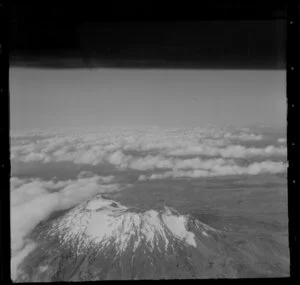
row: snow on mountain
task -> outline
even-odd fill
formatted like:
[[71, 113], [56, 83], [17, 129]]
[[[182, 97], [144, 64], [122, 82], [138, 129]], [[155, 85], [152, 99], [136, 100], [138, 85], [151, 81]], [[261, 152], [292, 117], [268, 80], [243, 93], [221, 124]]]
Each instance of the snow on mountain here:
[[[58, 234], [62, 244], [72, 245], [78, 254], [84, 252], [86, 248], [94, 247], [100, 250], [113, 244], [118, 254], [122, 254], [133, 241], [133, 252], [142, 244], [152, 252], [155, 248], [161, 250], [168, 251], [169, 247], [174, 246], [169, 243], [169, 239], [173, 239], [188, 246], [197, 247], [197, 243], [195, 238], [195, 234], [187, 229], [188, 225], [188, 216], [179, 215], [175, 210], [167, 207], [162, 211], [149, 210], [144, 212], [131, 212], [130, 209], [117, 202], [97, 196], [97, 197], [82, 204], [69, 212], [60, 220], [52, 224], [47, 233], [48, 236], [54, 236]], [[207, 231], [216, 231], [198, 221], [195, 226], [204, 236], [208, 236]]]
[[[19, 269], [21, 273], [16, 281], [76, 281], [110, 279], [146, 279], [239, 277], [241, 255], [238, 251], [234, 256], [228, 255], [229, 245], [224, 234], [189, 215], [181, 215], [174, 209], [169, 207], [159, 210], [152, 209], [145, 211], [129, 208], [117, 202], [98, 195], [63, 214], [38, 226], [31, 236], [39, 246], [30, 254], [26, 257]], [[255, 273], [259, 275], [252, 266], [248, 265], [247, 274]]]

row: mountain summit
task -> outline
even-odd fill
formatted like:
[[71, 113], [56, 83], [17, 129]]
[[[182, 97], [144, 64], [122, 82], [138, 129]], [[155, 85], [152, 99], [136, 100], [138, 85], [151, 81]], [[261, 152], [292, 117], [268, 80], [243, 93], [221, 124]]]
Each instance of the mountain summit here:
[[[174, 208], [166, 207], [159, 211], [152, 210], [142, 211], [129, 208], [117, 202], [98, 195], [63, 214], [38, 226], [32, 235], [38, 245], [35, 250], [26, 257], [20, 268], [21, 273], [16, 281], [42, 282], [47, 281], [83, 281], [107, 279], [141, 279], [194, 278], [241, 277], [241, 267], [240, 263], [248, 263], [237, 249], [234, 258], [225, 234], [203, 223], [190, 215], [181, 215]], [[245, 266], [242, 275], [256, 273], [250, 264]]]

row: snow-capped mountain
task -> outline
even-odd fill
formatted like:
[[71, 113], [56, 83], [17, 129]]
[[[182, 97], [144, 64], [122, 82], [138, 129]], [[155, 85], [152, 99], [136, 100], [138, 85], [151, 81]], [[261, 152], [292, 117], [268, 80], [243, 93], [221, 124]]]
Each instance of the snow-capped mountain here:
[[146, 279], [240, 277], [241, 262], [246, 269], [246, 274], [257, 273], [256, 277], [264, 274], [256, 272], [253, 266], [247, 261], [239, 250], [232, 250], [225, 234], [205, 224], [189, 215], [181, 215], [174, 209], [167, 207], [159, 211], [153, 210], [142, 211], [138, 209], [129, 208], [115, 201], [98, 196], [81, 204], [62, 215], [37, 227], [33, 234], [37, 247], [24, 261], [20, 268], [22, 273], [16, 281], [74, 281], [112, 279]]

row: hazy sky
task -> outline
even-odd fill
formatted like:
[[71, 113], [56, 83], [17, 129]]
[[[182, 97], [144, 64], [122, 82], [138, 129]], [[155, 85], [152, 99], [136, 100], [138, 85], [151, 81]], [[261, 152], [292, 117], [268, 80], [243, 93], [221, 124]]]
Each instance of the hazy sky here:
[[150, 125], [163, 126], [201, 126], [209, 124], [218, 125], [227, 125], [268, 124], [284, 126], [286, 119], [286, 96], [285, 71], [281, 70], [186, 70], [154, 69], [150, 70], [136, 69], [76, 69], [54, 70], [23, 68], [10, 68], [10, 103], [11, 129], [15, 130], [61, 126], [93, 126], [102, 125], [125, 126]]

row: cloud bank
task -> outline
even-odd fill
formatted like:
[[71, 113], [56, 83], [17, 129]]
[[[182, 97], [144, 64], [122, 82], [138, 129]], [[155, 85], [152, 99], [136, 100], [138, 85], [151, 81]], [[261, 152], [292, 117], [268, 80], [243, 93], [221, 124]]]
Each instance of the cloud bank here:
[[[260, 134], [246, 133], [245, 130], [232, 133], [224, 130], [208, 129], [163, 129], [155, 128], [149, 130], [137, 129], [105, 130], [98, 133], [62, 133], [51, 134], [49, 132], [47, 137], [25, 142], [21, 140], [24, 143], [15, 143], [11, 148], [11, 160], [17, 162], [40, 162], [44, 163], [53, 162], [71, 162], [75, 164], [86, 164], [95, 166], [104, 163], [109, 163], [123, 168], [126, 164], [129, 168], [138, 169], [134, 166], [138, 164], [164, 165], [168, 168], [171, 168], [169, 162], [161, 156], [177, 157], [190, 156], [201, 156], [227, 158], [248, 158], [263, 157], [270, 158], [274, 156], [285, 157], [287, 153], [286, 147], [282, 146], [278, 147], [271, 145], [260, 147], [250, 147], [240, 144], [246, 141], [262, 141], [264, 137]], [[153, 155], [145, 160], [142, 156], [146, 153]], [[132, 156], [131, 152], [135, 152], [136, 158]], [[158, 162], [150, 164], [150, 160]]]
[[250, 165], [246, 167], [242, 167], [235, 165], [215, 165], [215, 167], [210, 169], [211, 170], [206, 169], [182, 170], [176, 170], [168, 171], [163, 173], [159, 173], [148, 175], [140, 175], [138, 179], [140, 181], [153, 180], [157, 179], [172, 178], [189, 178], [210, 177], [230, 175], [254, 175], [264, 173], [270, 173], [275, 174], [285, 172], [287, 168], [287, 164], [280, 162], [266, 161], [261, 162], [257, 162]]

